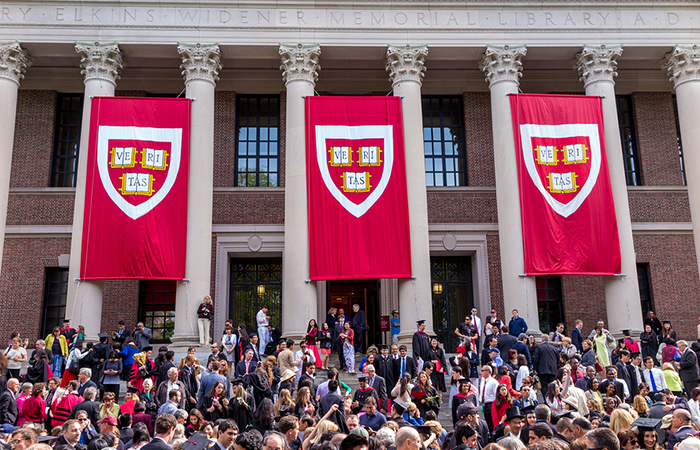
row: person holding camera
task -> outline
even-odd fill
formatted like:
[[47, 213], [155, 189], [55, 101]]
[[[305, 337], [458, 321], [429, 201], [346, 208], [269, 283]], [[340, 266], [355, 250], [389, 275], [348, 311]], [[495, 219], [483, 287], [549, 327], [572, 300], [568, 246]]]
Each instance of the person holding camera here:
[[202, 302], [199, 306], [197, 311], [198, 317], [198, 323], [200, 346], [205, 346], [210, 344], [210, 325], [213, 318], [214, 309], [210, 295], [205, 295]]

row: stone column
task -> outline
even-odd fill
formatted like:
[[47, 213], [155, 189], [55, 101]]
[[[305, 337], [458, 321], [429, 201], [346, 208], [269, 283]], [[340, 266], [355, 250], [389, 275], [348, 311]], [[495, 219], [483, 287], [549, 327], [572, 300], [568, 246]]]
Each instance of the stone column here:
[[185, 277], [190, 281], [178, 283], [176, 294], [176, 309], [174, 335], [171, 340], [177, 347], [186, 347], [199, 342], [199, 335], [196, 312], [205, 295], [210, 295], [211, 287], [212, 228], [213, 175], [214, 118], [215, 88], [222, 65], [220, 61], [220, 52], [218, 44], [197, 44], [178, 44], [178, 51], [182, 59], [181, 67], [186, 89], [186, 97], [191, 99], [190, 156], [188, 195], [187, 236]]
[[540, 334], [535, 277], [519, 277], [525, 273], [517, 164], [509, 95], [518, 93], [519, 79], [522, 75], [522, 65], [521, 60], [527, 53], [526, 46], [488, 46], [480, 63], [480, 67], [485, 74], [491, 93], [492, 120], [499, 237], [504, 306], [504, 320], [507, 325], [511, 317], [512, 310], [517, 309], [528, 325], [528, 330], [536, 334]]
[[117, 81], [123, 66], [122, 56], [117, 43], [76, 43], [76, 50], [81, 56], [81, 72], [85, 77], [84, 101], [80, 139], [74, 211], [72, 229], [66, 312], [66, 316], [71, 319], [71, 326], [84, 325], [86, 332], [86, 340], [97, 341], [97, 335], [101, 330], [103, 282], [98, 280], [77, 282], [80, 272], [86, 181], [87, 161], [92, 97], [114, 96]]
[[668, 56], [664, 67], [667, 71], [670, 81], [674, 83], [677, 96], [678, 112], [683, 148], [683, 154], [691, 215], [693, 226], [697, 262], [700, 263], [700, 49], [699, 45], [685, 46], [678, 45]]
[[[305, 336], [309, 318], [316, 314], [318, 309], [316, 283], [309, 281], [309, 255], [307, 201], [305, 127], [305, 97], [314, 95], [315, 83], [318, 77], [320, 49], [318, 44], [304, 45], [300, 44], [294, 45], [280, 44], [279, 51], [282, 72], [286, 88], [286, 138], [285, 183], [285, 239], [283, 259], [282, 328], [283, 336], [298, 340]], [[325, 315], [316, 319], [325, 321]]]
[[18, 42], [0, 42], [0, 273], [2, 268], [2, 260], [11, 171], [14, 133], [15, 127], [17, 98], [20, 81], [24, 76], [25, 71], [31, 64], [31, 60], [26, 50], [23, 50]]
[[590, 46], [586, 45], [577, 56], [574, 62], [583, 83], [586, 95], [601, 96], [605, 134], [604, 138], [610, 175], [617, 222], [622, 264], [621, 273], [627, 275], [623, 277], [606, 276], [604, 281], [608, 322], [606, 326], [615, 337], [620, 338], [624, 329], [630, 329], [633, 336], [641, 333], [643, 325], [636, 266], [636, 261], [629, 209], [627, 190], [613, 79], [617, 76], [617, 59], [622, 53], [622, 46]]
[[388, 46], [386, 68], [389, 73], [394, 96], [402, 98], [402, 111], [404, 127], [404, 136], [411, 251], [412, 279], [399, 279], [399, 309], [401, 320], [401, 331], [399, 335], [399, 342], [410, 347], [412, 337], [416, 330], [416, 320], [426, 320], [426, 332], [432, 335], [433, 325], [428, 219], [425, 173], [421, 87], [426, 68], [424, 62], [428, 52], [428, 45], [408, 46]]

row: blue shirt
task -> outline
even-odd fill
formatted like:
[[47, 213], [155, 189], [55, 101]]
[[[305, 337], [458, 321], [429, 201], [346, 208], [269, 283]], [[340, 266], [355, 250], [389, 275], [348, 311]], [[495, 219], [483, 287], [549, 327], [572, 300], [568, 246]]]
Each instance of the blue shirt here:
[[158, 410], [158, 414], [159, 416], [163, 414], [169, 414], [174, 415], [176, 411], [177, 413], [178, 408], [178, 405], [171, 400], [168, 400], [167, 402], [162, 405], [161, 406]]
[[527, 332], [528, 328], [527, 324], [521, 316], [516, 319], [512, 317], [509, 323], [509, 333], [517, 338], [519, 334]]
[[400, 330], [400, 318], [393, 318], [393, 316], [390, 320], [391, 327], [391, 331], [392, 335], [396, 335], [399, 334]]
[[370, 428], [374, 431], [378, 431], [383, 425], [387, 423], [386, 417], [382, 414], [374, 412], [375, 414], [371, 416], [366, 413], [360, 416], [360, 425]]

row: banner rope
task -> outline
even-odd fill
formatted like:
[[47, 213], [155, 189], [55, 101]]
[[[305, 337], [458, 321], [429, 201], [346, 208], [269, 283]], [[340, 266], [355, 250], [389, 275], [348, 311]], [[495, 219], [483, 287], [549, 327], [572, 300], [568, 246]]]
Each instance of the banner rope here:
[[415, 277], [411, 277], [414, 293], [414, 302], [415, 314], [416, 320], [422, 320], [418, 318], [418, 303], [416, 289]]
[[185, 285], [186, 295], [185, 304], [186, 302], [185, 309], [185, 317], [190, 327], [192, 333], [194, 334], [194, 329], [191, 322], [189, 318], [189, 279], [185, 279], [184, 278], [183, 283]]
[[70, 318], [74, 318], [75, 314], [75, 310], [78, 298], [78, 294], [80, 289], [81, 280], [80, 279], [76, 279], [77, 283], [75, 296], [73, 306], [71, 313]]

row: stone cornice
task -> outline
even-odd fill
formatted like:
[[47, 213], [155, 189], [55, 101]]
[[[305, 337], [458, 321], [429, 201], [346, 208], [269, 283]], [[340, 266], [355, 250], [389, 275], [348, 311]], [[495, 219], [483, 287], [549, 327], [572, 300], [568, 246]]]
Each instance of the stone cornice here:
[[207, 81], [215, 86], [219, 78], [219, 72], [222, 68], [220, 48], [218, 44], [207, 44], [203, 45], [199, 43], [194, 44], [178, 43], [178, 52], [183, 60], [180, 66], [185, 84], [195, 80], [202, 81]]
[[28, 56], [28, 52], [21, 47], [18, 41], [12, 42], [0, 42], [0, 78], [8, 79], [19, 85], [22, 78], [23, 78], [27, 68], [31, 66], [32, 62], [32, 58]]
[[281, 62], [280, 70], [283, 72], [282, 77], [286, 84], [296, 81], [305, 81], [310, 83], [315, 86], [318, 76], [318, 70], [320, 69], [319, 60], [321, 53], [321, 48], [319, 44], [286, 44], [280, 43], [278, 52], [280, 56]]
[[497, 83], [505, 81], [510, 81], [519, 84], [519, 79], [522, 75], [522, 64], [521, 60], [527, 53], [527, 49], [525, 45], [515, 46], [504, 45], [506, 46], [487, 46], [479, 66], [486, 76], [485, 80], [491, 86]]
[[107, 81], [116, 87], [116, 82], [120, 77], [121, 70], [123, 69], [123, 59], [117, 43], [105, 43], [95, 42], [94, 44], [88, 43], [75, 43], [76, 52], [81, 56], [81, 61], [80, 66], [81, 70], [81, 74], [85, 76], [85, 81], [96, 79]]
[[428, 53], [428, 46], [424, 45], [412, 46], [408, 45], [404, 46], [397, 46], [389, 45], [387, 49], [387, 60], [385, 68], [389, 73], [392, 86], [405, 81], [412, 81], [421, 85], [426, 70], [425, 63], [425, 59]]
[[584, 89], [590, 84], [598, 82], [609, 82], [614, 84], [614, 78], [617, 77], [617, 63], [616, 59], [622, 54], [623, 50], [622, 45], [614, 45], [610, 46], [606, 45], [594, 46], [584, 45], [582, 51], [576, 55], [573, 65], [577, 70], [581, 80], [584, 84]]
[[667, 55], [665, 63], [663, 67], [667, 70], [669, 81], [673, 82], [675, 89], [684, 82], [700, 80], [700, 48], [696, 45], [689, 46], [681, 45], [677, 45], [673, 51]]

